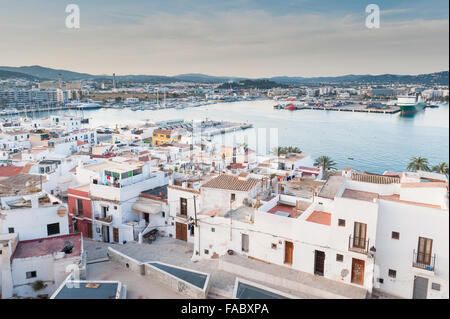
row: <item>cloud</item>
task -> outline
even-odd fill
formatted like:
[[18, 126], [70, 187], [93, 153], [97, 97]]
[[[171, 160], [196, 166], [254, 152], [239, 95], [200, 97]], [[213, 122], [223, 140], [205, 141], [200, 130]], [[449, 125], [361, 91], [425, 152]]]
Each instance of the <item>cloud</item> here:
[[[275, 15], [264, 9], [216, 11], [191, 11], [180, 14], [163, 11], [140, 12], [134, 13], [128, 10], [122, 15], [115, 7], [105, 11], [103, 20], [85, 17], [79, 30], [69, 30], [61, 26], [58, 19], [50, 20], [52, 24], [41, 28], [46, 31], [39, 34], [28, 26], [24, 29], [19, 25], [8, 23], [13, 29], [2, 37], [5, 46], [3, 64], [35, 64], [74, 69], [80, 72], [130, 74], [173, 74], [197, 72], [219, 75], [230, 75], [255, 77], [277, 75], [318, 76], [327, 75], [379, 73], [424, 73], [448, 69], [448, 19], [427, 20], [418, 18], [408, 20], [400, 19], [381, 20], [381, 29], [367, 29], [364, 24], [365, 20], [364, 12], [341, 15], [295, 12]], [[408, 9], [382, 10], [382, 14], [395, 15]], [[0, 27], [4, 27], [4, 22], [0, 22]], [[28, 50], [33, 46], [33, 54]]]

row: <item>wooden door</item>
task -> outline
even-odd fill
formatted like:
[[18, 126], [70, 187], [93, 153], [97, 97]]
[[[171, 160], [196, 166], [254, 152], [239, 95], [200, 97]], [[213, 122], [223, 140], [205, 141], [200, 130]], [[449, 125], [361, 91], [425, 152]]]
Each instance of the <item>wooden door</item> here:
[[87, 230], [87, 237], [92, 239], [93, 237], [92, 227], [92, 223], [87, 222], [86, 224]]
[[183, 240], [183, 241], [187, 241], [187, 225], [185, 224], [176, 222], [176, 239]]
[[118, 243], [119, 241], [119, 232], [118, 228], [113, 228], [113, 241]]
[[105, 242], [109, 243], [110, 239], [109, 226], [103, 225], [102, 226], [102, 236], [103, 242]]
[[291, 265], [292, 265], [293, 261], [293, 251], [294, 247], [292, 242], [286, 241], [285, 242], [285, 255], [284, 264]]
[[417, 263], [426, 265], [430, 265], [431, 261], [432, 249], [433, 240], [431, 239], [426, 238], [422, 237], [419, 237], [418, 249], [417, 258]]
[[364, 274], [365, 262], [362, 260], [352, 258], [352, 265], [351, 282], [356, 284], [363, 285], [364, 285]]
[[314, 270], [314, 274], [321, 276], [324, 276], [324, 269], [325, 253], [322, 251], [315, 250], [315, 255]]

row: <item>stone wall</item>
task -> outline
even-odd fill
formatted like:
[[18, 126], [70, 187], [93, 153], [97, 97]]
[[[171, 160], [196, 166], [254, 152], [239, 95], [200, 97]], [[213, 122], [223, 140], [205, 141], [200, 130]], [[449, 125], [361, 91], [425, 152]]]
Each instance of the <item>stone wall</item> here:
[[[172, 289], [191, 298], [200, 299], [205, 299], [208, 293], [210, 285], [209, 274], [206, 273], [207, 277], [204, 289], [202, 289], [183, 280], [168, 273], [153, 266], [149, 264], [145, 264], [145, 275], [149, 277], [167, 285]], [[196, 272], [192, 270], [180, 267], [176, 267], [177, 268], [184, 269], [193, 272]], [[168, 266], [175, 267], [172, 264]]]

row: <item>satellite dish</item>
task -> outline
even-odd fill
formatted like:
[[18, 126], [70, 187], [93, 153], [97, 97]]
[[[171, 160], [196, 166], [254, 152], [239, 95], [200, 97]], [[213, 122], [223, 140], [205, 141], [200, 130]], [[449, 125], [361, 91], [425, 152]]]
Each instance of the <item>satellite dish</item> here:
[[62, 206], [58, 207], [57, 211], [57, 215], [60, 217], [64, 217], [66, 215], [67, 211], [66, 207], [65, 206]]

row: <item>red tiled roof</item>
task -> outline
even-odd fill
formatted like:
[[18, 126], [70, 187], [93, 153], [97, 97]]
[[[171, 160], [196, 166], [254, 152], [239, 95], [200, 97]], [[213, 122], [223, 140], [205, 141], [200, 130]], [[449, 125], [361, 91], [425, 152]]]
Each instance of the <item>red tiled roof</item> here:
[[77, 146], [85, 145], [88, 143], [81, 141], [77, 140]]
[[203, 185], [202, 188], [215, 188], [229, 190], [244, 191], [248, 191], [257, 185], [257, 183], [260, 181], [257, 179], [250, 178], [246, 180], [242, 180], [235, 176], [222, 174], [217, 177], [212, 179]]
[[169, 134], [169, 135], [173, 132], [170, 130], [161, 129], [157, 129], [153, 131], [153, 134]]
[[331, 214], [326, 212], [317, 211], [313, 211], [310, 215], [306, 220], [307, 221], [329, 226], [331, 225]]
[[301, 170], [305, 170], [317, 172], [320, 172], [320, 169], [318, 168], [312, 167], [300, 166], [296, 169]]
[[11, 165], [7, 166], [0, 166], [0, 177], [7, 177], [14, 176], [19, 174], [23, 172], [24, 167], [20, 166], [16, 166]]
[[72, 257], [81, 255], [82, 246], [82, 242], [81, 233], [73, 233], [75, 234], [70, 234], [47, 238], [42, 238], [30, 240], [23, 241], [19, 241], [17, 245], [16, 249], [12, 256], [12, 259], [22, 258], [37, 257], [52, 254], [56, 252], [60, 252], [64, 246], [65, 241], [71, 241], [74, 245], [72, 253], [64, 255], [67, 257]]

